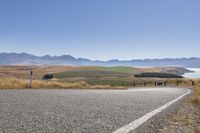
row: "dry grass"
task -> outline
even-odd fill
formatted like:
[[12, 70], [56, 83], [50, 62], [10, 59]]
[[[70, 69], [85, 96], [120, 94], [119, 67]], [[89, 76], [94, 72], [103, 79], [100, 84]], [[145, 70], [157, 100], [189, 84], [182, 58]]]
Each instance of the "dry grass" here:
[[[200, 133], [200, 79], [196, 79], [195, 82], [195, 86], [190, 89], [193, 89], [193, 94], [187, 101], [183, 103], [178, 110], [177, 114], [173, 114], [167, 117], [166, 118], [166, 122], [165, 127], [159, 132], [164, 133], [174, 132], [193, 133]], [[184, 86], [187, 87], [189, 86]]]
[[160, 129], [160, 133], [176, 133], [174, 132], [183, 133], [199, 133], [200, 129], [199, 125], [200, 113], [198, 112], [197, 111], [197, 107], [192, 104], [191, 103], [191, 98], [189, 98], [185, 103], [181, 105], [175, 114], [170, 114], [166, 117], [165, 118], [165, 123], [163, 129]]
[[66, 83], [68, 82], [63, 83], [55, 81], [44, 81], [34, 80], [33, 83], [32, 88], [36, 88], [37, 90], [37, 88], [56, 89], [54, 88], [59, 89], [64, 89], [73, 88], [77, 88], [81, 89], [84, 88], [88, 88], [91, 86], [86, 83], [87, 82], [82, 81], [74, 83]]
[[[86, 82], [83, 81], [74, 83], [62, 83], [55, 81], [47, 81], [37, 80], [33, 80], [32, 84], [32, 88], [37, 89], [44, 88], [48, 89], [52, 89], [54, 88], [59, 89], [64, 88], [62, 89], [73, 88], [90, 88], [90, 84], [89, 86]], [[13, 78], [15, 77], [10, 77], [12, 78], [0, 78], [0, 89], [24, 89], [29, 88], [29, 82], [28, 80]]]
[[[123, 89], [128, 89], [125, 87], [113, 87], [109, 85], [96, 85], [92, 86], [87, 83], [84, 81], [69, 83], [71, 82], [62, 82], [51, 80], [47, 81], [41, 80], [33, 80], [32, 84], [32, 88], [35, 89], [74, 89], [72, 88], [77, 89], [118, 89], [122, 90]], [[3, 77], [5, 78], [0, 78], [0, 89], [25, 89], [29, 88], [29, 81], [24, 79], [20, 79], [12, 77], [8, 78], [7, 76], [7, 78]]]
[[[118, 67], [105, 67], [83, 66], [79, 67], [65, 66], [0, 66], [0, 88], [28, 88], [28, 82], [30, 69], [32, 68], [33, 72], [33, 88], [89, 88], [100, 89], [104, 88], [111, 89], [123, 89], [126, 87], [132, 87], [134, 82], [136, 86], [144, 86], [145, 81], [147, 86], [154, 86], [156, 82], [167, 82], [167, 86], [176, 86], [177, 79], [160, 79], [152, 78], [154, 79], [144, 78], [134, 78], [133, 73], [153, 71], [159, 72], [168, 71], [175, 71], [178, 69], [173, 67], [161, 68], [140, 68]], [[67, 73], [67, 78], [60, 78], [54, 77], [58, 80], [53, 80], [45, 81], [41, 80], [44, 74], [49, 74], [62, 73], [66, 73], [66, 72], [71, 72], [75, 73], [78, 77], [70, 77], [69, 73]], [[179, 86], [191, 85], [190, 81], [186, 79], [180, 79], [181, 84], [180, 82]], [[86, 75], [80, 75], [79, 71], [87, 72], [89, 70], [93, 70], [89, 75], [87, 78]], [[114, 74], [119, 72], [124, 74], [128, 76], [122, 77]], [[91, 75], [96, 73], [99, 76], [101, 73], [102, 77], [90, 77]], [[105, 71], [105, 74], [102, 74], [102, 70]], [[110, 75], [115, 76], [113, 77], [109, 77]], [[130, 75], [131, 72], [131, 77]]]
[[21, 79], [14, 78], [10, 77], [12, 78], [0, 78], [0, 89], [10, 89], [14, 88], [16, 89], [23, 88], [21, 89], [25, 88], [28, 88], [28, 81]]
[[198, 85], [194, 91], [195, 91], [195, 93], [192, 99], [192, 103], [198, 105], [200, 110], [200, 86]]

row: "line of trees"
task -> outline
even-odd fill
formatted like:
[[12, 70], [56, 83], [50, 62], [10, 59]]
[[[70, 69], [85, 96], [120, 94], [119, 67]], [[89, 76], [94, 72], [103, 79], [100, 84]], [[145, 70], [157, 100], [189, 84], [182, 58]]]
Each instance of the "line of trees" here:
[[166, 73], [161, 73], [151, 72], [149, 73], [143, 73], [135, 75], [135, 77], [144, 77], [149, 78], [147, 77], [152, 78], [184, 78], [182, 76], [174, 74]]

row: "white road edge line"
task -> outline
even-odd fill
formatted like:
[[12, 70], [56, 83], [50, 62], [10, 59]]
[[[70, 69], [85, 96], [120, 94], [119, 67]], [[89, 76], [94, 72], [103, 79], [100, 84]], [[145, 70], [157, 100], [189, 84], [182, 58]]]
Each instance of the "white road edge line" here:
[[153, 111], [148, 113], [136, 120], [130, 123], [129, 124], [122, 127], [113, 132], [114, 133], [127, 133], [134, 130], [141, 125], [154, 116], [160, 112], [167, 108], [174, 103], [181, 99], [192, 92], [191, 91], [189, 88], [188, 91], [184, 94], [173, 100], [158, 108]]

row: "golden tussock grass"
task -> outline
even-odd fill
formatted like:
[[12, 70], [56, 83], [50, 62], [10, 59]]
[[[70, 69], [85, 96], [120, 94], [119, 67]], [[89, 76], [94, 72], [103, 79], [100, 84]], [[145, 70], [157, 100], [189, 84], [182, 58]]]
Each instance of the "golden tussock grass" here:
[[[187, 88], [191, 88], [193, 91], [193, 95], [188, 98], [179, 108], [177, 111], [176, 115], [173, 114], [167, 117], [166, 118], [165, 120], [167, 123], [165, 128], [160, 130], [160, 132], [164, 133], [179, 132], [197, 133], [200, 133], [200, 126], [199, 122], [200, 118], [200, 79], [193, 79], [194, 82], [195, 80], [195, 86], [188, 86], [192, 84], [190, 83], [185, 86]], [[178, 127], [182, 127], [183, 128], [178, 128]], [[185, 131], [181, 130], [184, 129], [185, 129]]]
[[[72, 82], [61, 82], [54, 80], [50, 80], [46, 81], [42, 80], [33, 80], [32, 83], [32, 88], [35, 89], [117, 89], [121, 90], [124, 89], [128, 89], [125, 87], [113, 87], [109, 85], [94, 85], [92, 86], [85, 82], [85, 81], [76, 82], [70, 83]], [[9, 77], [1, 77], [0, 80], [0, 89], [25, 89], [29, 88], [29, 81], [24, 79], [20, 79], [12, 77], [8, 78]]]
[[1, 77], [0, 80], [0, 89], [12, 89], [13, 88], [18, 89], [22, 88], [20, 89], [27, 88], [28, 88], [28, 81], [22, 79], [12, 78], [14, 77], [7, 78]]
[[80, 89], [85, 88], [89, 88], [90, 86], [90, 85], [83, 81], [73, 83], [69, 83], [67, 82], [63, 83], [55, 81], [44, 81], [34, 80], [32, 86], [32, 88], [36, 88], [37, 90], [37, 88], [50, 89], [62, 89], [75, 88]]
[[[44, 88], [47, 89], [59, 89], [76, 88], [88, 88], [91, 86], [86, 83], [87, 82], [82, 81], [74, 83], [66, 83], [68, 82], [63, 83], [55, 81], [49, 81], [37, 80], [33, 80], [32, 84], [32, 88], [37, 89], [41, 89], [39, 88], [44, 89]], [[0, 81], [0, 89], [24, 89], [29, 88], [29, 82], [28, 80], [13, 78], [15, 77], [7, 78], [2, 78], [1, 76]]]
[[200, 85], [198, 85], [194, 91], [195, 91], [195, 93], [193, 97], [192, 98], [192, 103], [200, 105]]

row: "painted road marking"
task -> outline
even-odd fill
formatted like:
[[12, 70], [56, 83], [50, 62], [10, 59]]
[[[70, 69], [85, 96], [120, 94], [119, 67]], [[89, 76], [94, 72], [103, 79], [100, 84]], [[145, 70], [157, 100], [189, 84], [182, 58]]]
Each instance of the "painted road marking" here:
[[173, 100], [158, 108], [153, 111], [148, 113], [136, 120], [132, 122], [127, 125], [124, 126], [113, 132], [114, 133], [127, 133], [134, 130], [141, 125], [154, 116], [160, 112], [167, 108], [174, 103], [181, 99], [187, 95], [191, 93], [191, 90], [187, 89], [189, 90], [184, 94]]

